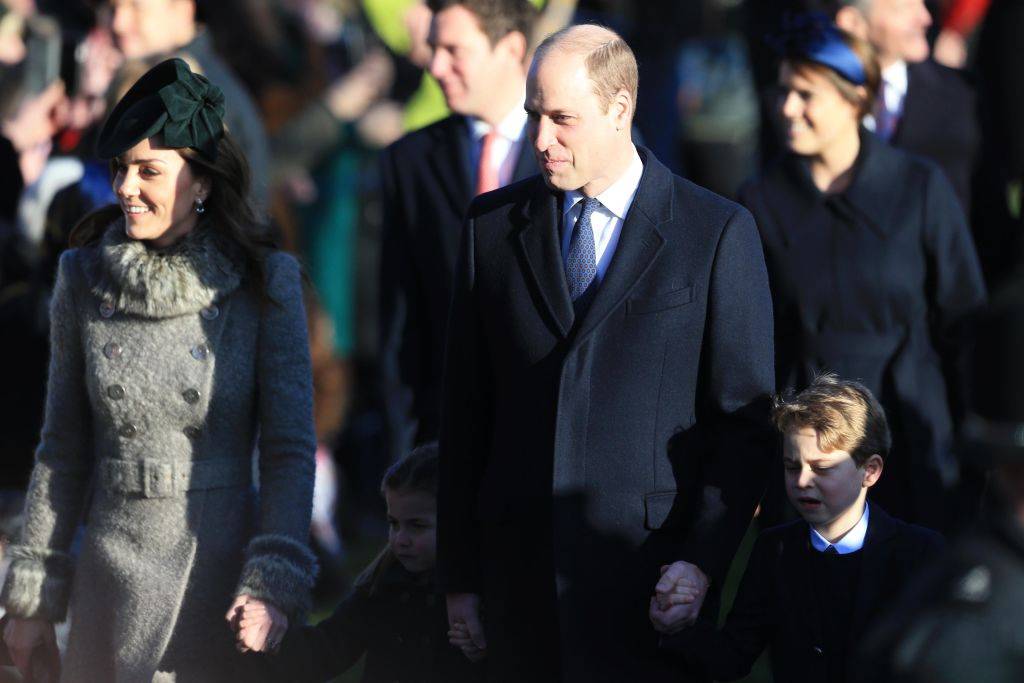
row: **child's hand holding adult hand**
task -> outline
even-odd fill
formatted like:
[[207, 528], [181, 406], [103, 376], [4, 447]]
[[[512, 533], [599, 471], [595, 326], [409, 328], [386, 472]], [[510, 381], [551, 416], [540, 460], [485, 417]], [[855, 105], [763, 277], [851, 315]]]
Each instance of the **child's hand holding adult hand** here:
[[486, 648], [486, 642], [480, 612], [480, 596], [472, 593], [446, 594], [447, 611], [450, 630], [449, 637], [452, 644], [466, 651], [453, 640], [451, 633], [458, 631], [460, 633], [464, 630], [475, 649], [481, 651], [481, 659]]
[[661, 568], [661, 577], [655, 587], [655, 594], [650, 600], [649, 617], [656, 631], [668, 634], [675, 633], [693, 624], [698, 616], [710, 583], [705, 574], [696, 566], [686, 562], [680, 561]]
[[247, 595], [239, 595], [225, 616], [237, 634], [236, 647], [242, 652], [254, 651], [259, 652], [273, 652], [278, 649], [289, 625], [287, 616], [273, 604]]
[[448, 636], [450, 644], [459, 648], [468, 659], [472, 662], [478, 662], [484, 659], [486, 655], [486, 651], [476, 646], [465, 623], [461, 622], [454, 623], [448, 632]]

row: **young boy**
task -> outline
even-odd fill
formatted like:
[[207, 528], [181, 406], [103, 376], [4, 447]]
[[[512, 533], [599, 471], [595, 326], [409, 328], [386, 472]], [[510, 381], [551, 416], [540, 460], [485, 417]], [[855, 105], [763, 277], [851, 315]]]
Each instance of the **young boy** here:
[[[753, 551], [732, 609], [722, 630], [702, 618], [692, 627], [665, 637], [664, 646], [680, 654], [688, 670], [719, 680], [733, 680], [746, 675], [765, 647], [770, 645], [774, 680], [790, 683], [808, 681], [833, 683], [856, 680], [855, 650], [868, 625], [941, 549], [942, 538], [932, 531], [898, 521], [865, 499], [870, 488], [879, 480], [891, 441], [884, 411], [863, 385], [824, 374], [792, 400], [776, 399], [772, 420], [784, 437], [783, 454], [787, 495], [803, 519], [761, 532]], [[694, 565], [678, 561], [665, 571], [651, 606], [652, 620], [665, 631], [665, 622], [656, 612], [692, 602], [696, 593], [706, 591], [707, 580]]]

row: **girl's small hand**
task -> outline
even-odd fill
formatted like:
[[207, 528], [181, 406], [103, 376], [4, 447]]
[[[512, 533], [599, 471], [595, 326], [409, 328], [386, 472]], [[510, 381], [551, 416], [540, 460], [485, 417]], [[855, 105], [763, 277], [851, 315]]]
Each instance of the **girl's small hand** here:
[[275, 652], [279, 647], [288, 627], [288, 620], [284, 613], [271, 603], [248, 596], [239, 596], [246, 598], [238, 611], [237, 630], [237, 647], [240, 651]]
[[449, 641], [451, 645], [458, 647], [469, 660], [473, 662], [478, 662], [484, 659], [486, 655], [486, 651], [476, 646], [469, 633], [469, 629], [464, 622], [456, 622], [448, 632]]

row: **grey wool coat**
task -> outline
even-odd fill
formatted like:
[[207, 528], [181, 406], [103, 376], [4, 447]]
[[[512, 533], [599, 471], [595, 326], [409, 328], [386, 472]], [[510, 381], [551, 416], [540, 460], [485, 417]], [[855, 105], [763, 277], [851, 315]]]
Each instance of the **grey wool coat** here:
[[[243, 283], [244, 268], [236, 248], [202, 225], [171, 249], [158, 252], [126, 237], [120, 219], [93, 246], [70, 250], [62, 256], [51, 306], [51, 361], [44, 426], [28, 495], [23, 538], [11, 549], [12, 563], [0, 599], [11, 615], [62, 621], [70, 604], [71, 626], [62, 682], [231, 681], [239, 656], [224, 615], [236, 595], [245, 593], [276, 603], [294, 620], [306, 611], [316, 562], [307, 545], [311, 511], [315, 444], [312, 417], [312, 380], [298, 264], [292, 257], [275, 251], [266, 260], [266, 302]], [[74, 561], [68, 552], [83, 514], [86, 521], [80, 554]], [[259, 448], [259, 494], [252, 485], [252, 453]]]

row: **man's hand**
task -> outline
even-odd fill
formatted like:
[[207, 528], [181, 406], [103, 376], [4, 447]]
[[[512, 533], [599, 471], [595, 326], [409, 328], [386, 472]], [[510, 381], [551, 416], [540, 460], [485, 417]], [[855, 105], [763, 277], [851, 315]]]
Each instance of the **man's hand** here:
[[447, 594], [446, 598], [449, 627], [449, 641], [452, 645], [460, 648], [471, 661], [478, 661], [485, 655], [486, 643], [482, 621], [480, 617], [480, 596], [472, 593]]
[[661, 633], [670, 634], [677, 633], [695, 622], [701, 608], [709, 586], [709, 581], [705, 574], [696, 566], [686, 562], [680, 561], [661, 568], [662, 575], [655, 587], [655, 594], [650, 600], [649, 617], [655, 629]]

